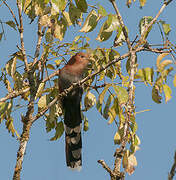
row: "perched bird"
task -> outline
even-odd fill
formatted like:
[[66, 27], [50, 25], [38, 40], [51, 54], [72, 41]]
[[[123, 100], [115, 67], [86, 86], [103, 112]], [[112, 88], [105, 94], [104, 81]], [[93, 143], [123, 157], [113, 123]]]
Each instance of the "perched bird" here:
[[[68, 167], [76, 169], [80, 169], [82, 164], [82, 160], [81, 153], [82, 149], [81, 128], [82, 128], [81, 121], [81, 113], [80, 104], [82, 97], [83, 92], [83, 88], [82, 87], [79, 87], [75, 88], [64, 97], [61, 100], [64, 112], [64, 117], [65, 139], [66, 162]], [[80, 52], [73, 56], [71, 58], [65, 66], [60, 70], [59, 75], [59, 92], [63, 92], [63, 91], [71, 86], [71, 84], [79, 81], [83, 78], [85, 70], [89, 62], [89, 54]]]

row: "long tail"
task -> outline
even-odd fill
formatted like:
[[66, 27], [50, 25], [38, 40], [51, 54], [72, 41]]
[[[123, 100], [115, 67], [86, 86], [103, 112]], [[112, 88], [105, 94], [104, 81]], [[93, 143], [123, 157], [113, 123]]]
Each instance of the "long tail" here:
[[81, 124], [74, 128], [70, 128], [65, 125], [65, 136], [66, 150], [65, 148], [66, 154], [66, 162], [68, 167], [75, 169], [80, 169], [82, 165], [82, 158], [81, 154], [82, 150], [82, 146], [81, 131]]
[[81, 95], [80, 98], [78, 93], [76, 96], [68, 96], [64, 98], [63, 104], [65, 112], [64, 116], [65, 132], [65, 138], [66, 150], [65, 148], [66, 154], [66, 162], [68, 167], [76, 169], [80, 169], [82, 165], [82, 158], [81, 156], [82, 152], [82, 148], [81, 129], [82, 126], [81, 123], [80, 103]]

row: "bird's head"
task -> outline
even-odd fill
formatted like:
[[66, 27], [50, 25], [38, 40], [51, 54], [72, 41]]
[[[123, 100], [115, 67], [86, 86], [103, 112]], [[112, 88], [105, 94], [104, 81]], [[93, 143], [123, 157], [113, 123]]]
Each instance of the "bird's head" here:
[[77, 62], [82, 63], [89, 63], [90, 59], [90, 55], [87, 53], [80, 52], [78, 53], [73, 57], [75, 58]]

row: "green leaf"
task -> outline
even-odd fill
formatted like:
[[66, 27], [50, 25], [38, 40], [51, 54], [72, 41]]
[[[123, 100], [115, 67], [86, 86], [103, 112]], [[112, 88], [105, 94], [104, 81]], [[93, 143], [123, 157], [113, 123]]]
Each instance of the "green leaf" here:
[[163, 24], [163, 28], [165, 35], [168, 35], [171, 30], [170, 25], [171, 24]]
[[126, 89], [120, 86], [114, 85], [113, 86], [113, 87], [115, 91], [116, 95], [118, 99], [118, 102], [121, 104], [126, 104], [128, 100], [128, 93]]
[[108, 17], [108, 19], [109, 23], [108, 21], [109, 27], [103, 31], [107, 32], [111, 32], [116, 30], [117, 31], [119, 26], [120, 26], [119, 20], [118, 20], [116, 15], [111, 15], [111, 13]]
[[65, 0], [51, 0], [52, 7], [53, 7], [56, 12], [62, 11], [65, 10], [67, 1]]
[[51, 131], [51, 130], [55, 128], [56, 122], [57, 121], [53, 121], [51, 122], [48, 114], [45, 114], [46, 120], [46, 131], [47, 133]]
[[119, 99], [115, 98], [113, 104], [109, 110], [108, 115], [110, 118], [108, 122], [108, 124], [110, 124], [114, 121], [116, 117], [119, 113], [119, 107], [118, 100]]
[[138, 126], [136, 122], [134, 122], [130, 124], [130, 128], [131, 128], [133, 134], [135, 134], [138, 128]]
[[5, 113], [8, 107], [9, 103], [7, 102], [0, 102], [0, 124], [5, 117]]
[[0, 102], [0, 115], [4, 113], [5, 113], [6, 109], [7, 109], [9, 103], [7, 102]]
[[100, 95], [99, 94], [98, 103], [99, 101], [101, 105], [102, 104], [104, 99], [104, 97], [107, 91], [111, 85], [112, 84], [107, 84], [104, 88]]
[[65, 35], [65, 33], [67, 29], [67, 23], [66, 22], [62, 17], [55, 26], [54, 33], [54, 37], [60, 40], [61, 41], [62, 41]]
[[45, 35], [45, 38], [46, 42], [52, 42], [53, 40], [53, 35], [51, 33], [51, 29], [48, 29]]
[[[121, 46], [124, 44], [122, 43], [126, 41], [124, 34], [122, 30], [122, 28], [120, 25], [119, 28], [117, 30], [117, 34], [114, 40], [114, 47]], [[127, 27], [125, 27], [127, 32], [128, 34], [128, 30]]]
[[163, 89], [165, 96], [165, 101], [166, 103], [172, 98], [171, 93], [172, 95], [172, 90], [171, 89], [167, 84], [163, 84]]
[[17, 131], [15, 130], [12, 117], [9, 117], [6, 121], [5, 125], [6, 125], [7, 130], [8, 128], [8, 132], [11, 132], [13, 137], [15, 136], [15, 133], [17, 137], [20, 138], [20, 137]]
[[79, 20], [82, 16], [82, 14], [80, 10], [81, 9], [76, 8], [74, 4], [72, 3], [70, 3], [69, 10], [69, 16], [71, 21], [74, 26], [76, 22], [77, 24], [78, 18]]
[[92, 10], [87, 17], [82, 28], [81, 28], [80, 32], [87, 32], [85, 33], [90, 32], [94, 29], [95, 29], [96, 26], [98, 21], [97, 22], [98, 16], [95, 10]]
[[113, 31], [107, 32], [106, 31], [110, 26], [112, 23], [113, 16], [114, 15], [110, 14], [109, 13], [108, 18], [104, 23], [102, 26], [96, 39], [97, 40], [101, 42], [101, 41], [105, 41], [111, 37], [109, 36], [111, 36]]
[[55, 134], [56, 135], [49, 140], [52, 141], [59, 139], [62, 135], [64, 131], [64, 126], [62, 121], [58, 122], [60, 123], [57, 123], [55, 130], [56, 130]]
[[137, 75], [138, 78], [139, 76], [141, 80], [144, 81], [145, 84], [148, 85], [145, 83], [149, 83], [151, 86], [153, 84], [153, 80], [154, 72], [153, 68], [146, 67], [146, 68], [139, 69]]
[[170, 24], [166, 24], [165, 21], [160, 20], [159, 22], [161, 23], [163, 30], [165, 35], [168, 35], [171, 30]]
[[120, 56], [119, 52], [115, 51], [117, 50], [111, 49], [109, 53], [109, 61], [112, 61]]
[[22, 76], [19, 72], [16, 71], [13, 77], [14, 81], [15, 81], [14, 88], [16, 90], [23, 89], [21, 88], [25, 86], [22, 85], [26, 83], [23, 82], [25, 82]]
[[104, 17], [105, 16], [107, 16], [107, 13], [104, 7], [100, 5], [99, 4], [98, 14]]
[[6, 66], [6, 72], [13, 78], [16, 71], [16, 57], [11, 58], [7, 63]]
[[103, 113], [103, 117], [106, 119], [108, 119], [109, 115], [108, 113], [110, 108], [111, 103], [113, 98], [113, 96], [114, 95], [110, 94], [106, 102], [105, 107]]
[[6, 24], [13, 28], [15, 31], [16, 29], [16, 24], [12, 21], [7, 21]]
[[161, 103], [161, 101], [162, 97], [159, 95], [159, 91], [158, 88], [156, 88], [155, 84], [152, 89], [152, 97], [153, 101], [159, 104]]
[[35, 98], [36, 100], [39, 96], [40, 98], [42, 94], [45, 86], [45, 83], [41, 82], [43, 83], [40, 83], [40, 84], [37, 91]]
[[[148, 25], [153, 19], [153, 17], [149, 16], [145, 16], [140, 20], [139, 25], [139, 31], [141, 35], [143, 34], [145, 30]], [[152, 28], [152, 25], [145, 34], [144, 37], [144, 39], [146, 39], [148, 35]]]
[[75, 2], [77, 6], [82, 12], [86, 13], [87, 11], [88, 6], [86, 0], [75, 0]]
[[56, 105], [54, 105], [50, 107], [49, 112], [49, 117], [48, 115], [47, 119], [50, 123], [55, 122], [56, 122], [58, 117], [57, 118], [56, 111]]

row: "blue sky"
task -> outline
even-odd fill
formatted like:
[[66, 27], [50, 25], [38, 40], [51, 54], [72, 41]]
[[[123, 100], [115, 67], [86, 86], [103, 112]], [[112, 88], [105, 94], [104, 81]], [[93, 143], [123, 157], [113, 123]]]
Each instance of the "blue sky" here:
[[[113, 155], [117, 146], [114, 145], [113, 138], [117, 128], [114, 124], [108, 125], [106, 120], [94, 108], [85, 114], [88, 118], [90, 127], [89, 131], [82, 133], [83, 145], [83, 166], [80, 172], [70, 171], [65, 164], [65, 154], [64, 135], [57, 141], [49, 141], [54, 132], [47, 134], [45, 130], [45, 123], [42, 118], [35, 122], [32, 127], [31, 132], [30, 139], [28, 143], [26, 153], [23, 164], [22, 176], [22, 180], [57, 180], [61, 179], [66, 180], [79, 180], [98, 179], [105, 180], [109, 179], [109, 175], [96, 161], [103, 158], [110, 167], [113, 167], [114, 159]], [[176, 149], [175, 132], [176, 122], [174, 112], [176, 105], [176, 97], [175, 93], [176, 89], [172, 88], [173, 92], [172, 94], [173, 98], [167, 104], [163, 103], [158, 105], [153, 102], [151, 96], [151, 87], [147, 87], [139, 83], [136, 87], [136, 110], [139, 111], [146, 109], [151, 109], [151, 111], [137, 114], [136, 119], [138, 125], [138, 129], [137, 133], [141, 141], [140, 149], [136, 154], [138, 165], [132, 177], [127, 175], [126, 180], [131, 180], [166, 179], [172, 164], [174, 152]], [[5, 121], [0, 126], [0, 141], [1, 145], [0, 152], [0, 179], [7, 180], [12, 179], [14, 169], [16, 161], [16, 155], [19, 144], [17, 140], [10, 135], [5, 127]], [[125, 1], [119, 1], [119, 9], [126, 25], [128, 27], [131, 40], [135, 38], [136, 33], [139, 33], [138, 28], [139, 19], [144, 16], [154, 16], [160, 8], [163, 1], [158, 0], [152, 1], [148, 0], [146, 5], [143, 9], [139, 9], [139, 4], [137, 1], [129, 10], [125, 5]], [[16, 46], [19, 41], [17, 33], [6, 27], [6, 40], [0, 41], [0, 67], [3, 67], [9, 58], [8, 56], [17, 50]], [[176, 7], [175, 3], [171, 3], [162, 14], [159, 19], [164, 20], [171, 25], [172, 31], [170, 35], [170, 39], [174, 43], [176, 39], [176, 23], [174, 17]], [[29, 20], [25, 17], [25, 40], [27, 51], [33, 54], [37, 35], [33, 33], [36, 29], [35, 22], [31, 25], [28, 24]], [[157, 55], [153, 55], [148, 52], [138, 54], [138, 61], [139, 67], [155, 66], [156, 59]], [[112, 46], [111, 41], [100, 44], [95, 39], [99, 30], [96, 30], [90, 33], [91, 41], [91, 47], [94, 48], [98, 46], [108, 48]], [[158, 29], [154, 27], [153, 31], [148, 37], [150, 42], [155, 44], [162, 41]], [[20, 118], [20, 112], [15, 111], [14, 114], [14, 121], [16, 129], [21, 133], [22, 125]], [[5, 7], [0, 7], [0, 18], [2, 22], [7, 21], [11, 19]], [[109, 1], [98, 1], [91, 1], [94, 5], [98, 2], [106, 8], [108, 12], [115, 13]], [[66, 33], [66, 40], [69, 40], [72, 34], [76, 34], [76, 30], [72, 29], [72, 32]], [[5, 95], [4, 87], [0, 84], [2, 88], [1, 97]], [[9, 4], [15, 11], [15, 5], [11, 2]], [[168, 80], [169, 84], [172, 85], [172, 80]], [[125, 53], [125, 48], [120, 51]]]

